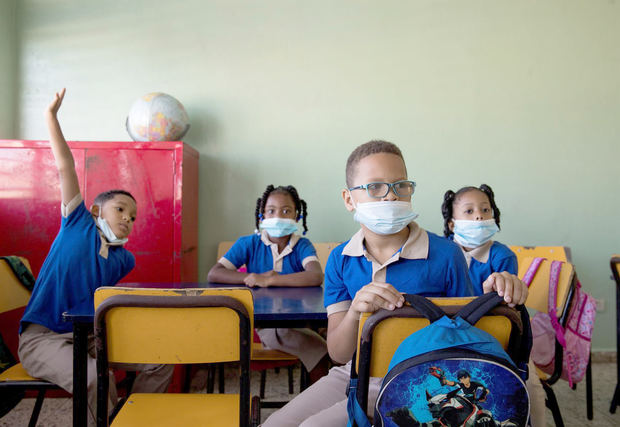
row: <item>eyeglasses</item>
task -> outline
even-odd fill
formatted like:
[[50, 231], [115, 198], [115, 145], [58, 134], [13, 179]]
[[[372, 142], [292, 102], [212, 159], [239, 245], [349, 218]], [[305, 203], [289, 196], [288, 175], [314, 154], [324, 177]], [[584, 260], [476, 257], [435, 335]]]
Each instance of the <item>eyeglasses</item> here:
[[414, 181], [406, 180], [391, 183], [379, 182], [375, 182], [350, 188], [347, 189], [350, 191], [361, 189], [365, 189], [370, 197], [375, 198], [382, 198], [386, 197], [391, 189], [397, 197], [407, 197], [413, 195], [416, 184]]

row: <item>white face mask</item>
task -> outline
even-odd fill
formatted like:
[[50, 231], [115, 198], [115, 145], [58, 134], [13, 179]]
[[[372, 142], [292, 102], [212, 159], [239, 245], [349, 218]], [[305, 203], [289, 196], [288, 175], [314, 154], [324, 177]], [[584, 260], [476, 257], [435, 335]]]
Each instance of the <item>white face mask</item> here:
[[454, 224], [454, 241], [463, 247], [472, 248], [478, 247], [488, 242], [499, 229], [493, 218], [488, 220], [481, 221], [475, 220], [453, 220]]
[[292, 234], [298, 230], [297, 224], [295, 220], [286, 218], [279, 218], [276, 217], [272, 218], [263, 219], [259, 225], [259, 229], [266, 230], [269, 235], [274, 238], [286, 236]]
[[105, 237], [110, 244], [119, 245], [125, 244], [128, 240], [127, 238], [121, 239], [117, 238], [116, 236], [107, 222], [107, 221], [100, 216], [97, 216], [97, 222], [98, 228], [102, 231]]
[[356, 203], [355, 208], [354, 220], [364, 225], [374, 233], [384, 235], [388, 235], [398, 233], [419, 216], [413, 212], [411, 202], [399, 201], [380, 201], [374, 202]]

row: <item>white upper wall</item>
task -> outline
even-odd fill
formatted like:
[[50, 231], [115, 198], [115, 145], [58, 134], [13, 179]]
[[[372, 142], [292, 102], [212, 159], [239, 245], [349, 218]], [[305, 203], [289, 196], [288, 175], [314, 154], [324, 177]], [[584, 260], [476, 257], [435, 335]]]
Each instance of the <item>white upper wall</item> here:
[[17, 11], [16, 0], [0, 0], [0, 139], [9, 139], [15, 137], [15, 115], [16, 105], [15, 98], [17, 91], [16, 86], [18, 81], [17, 76], [17, 48], [16, 13]]

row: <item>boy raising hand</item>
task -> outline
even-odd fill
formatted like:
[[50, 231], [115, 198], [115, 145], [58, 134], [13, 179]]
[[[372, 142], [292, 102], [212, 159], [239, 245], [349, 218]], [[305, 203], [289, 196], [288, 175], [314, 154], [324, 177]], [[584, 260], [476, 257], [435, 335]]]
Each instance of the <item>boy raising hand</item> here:
[[[135, 267], [135, 258], [123, 246], [132, 230], [137, 212], [136, 201], [129, 192], [122, 190], [112, 190], [101, 193], [95, 198], [89, 212], [86, 208], [81, 194], [73, 157], [63, 135], [57, 116], [65, 95], [64, 89], [57, 93], [45, 112], [51, 148], [59, 175], [61, 198], [61, 226], [39, 273], [30, 299], [21, 322], [18, 354], [23, 366], [30, 375], [53, 382], [69, 392], [73, 391], [73, 346], [72, 325], [62, 319], [62, 312], [94, 313], [94, 292], [98, 286], [113, 286]], [[123, 368], [142, 371], [136, 378], [133, 391], [164, 392], [172, 375], [173, 366], [153, 365], [128, 366], [123, 364]], [[89, 425], [94, 425], [96, 418], [96, 362], [94, 358], [94, 340], [91, 335], [89, 339], [89, 356], [87, 361], [88, 383]], [[116, 402], [116, 391], [112, 380], [110, 386], [110, 409]]]

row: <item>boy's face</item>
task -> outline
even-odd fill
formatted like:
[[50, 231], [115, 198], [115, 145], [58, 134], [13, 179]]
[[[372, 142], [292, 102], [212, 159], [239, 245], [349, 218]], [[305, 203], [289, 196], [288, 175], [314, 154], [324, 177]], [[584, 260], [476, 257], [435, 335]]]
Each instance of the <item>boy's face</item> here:
[[[464, 193], [454, 200], [453, 205], [453, 219], [458, 220], [475, 220], [479, 221], [493, 219], [494, 217], [493, 211], [487, 195], [481, 191], [477, 190], [471, 190]], [[452, 232], [454, 229], [454, 223], [451, 219], [448, 224]]]
[[460, 383], [464, 385], [465, 387], [469, 387], [471, 382], [470, 377], [462, 377], [458, 379]]
[[[405, 165], [402, 159], [397, 155], [390, 153], [377, 153], [365, 157], [360, 160], [355, 168], [351, 187], [362, 185], [375, 182], [381, 182], [392, 183], [407, 179], [407, 173]], [[410, 201], [412, 196], [402, 197], [397, 196], [391, 189], [385, 197], [379, 199], [369, 196], [365, 189], [358, 189], [350, 191], [344, 188], [342, 195], [345, 206], [349, 212], [354, 211], [357, 203], [361, 203], [383, 201]]]
[[266, 219], [269, 218], [277, 218], [296, 219], [296, 213], [294, 201], [290, 195], [285, 193], [271, 193], [267, 199], [265, 204], [263, 217]]
[[137, 207], [135, 202], [131, 197], [121, 194], [116, 194], [113, 198], [105, 202], [101, 208], [95, 204], [91, 209], [91, 213], [95, 216], [99, 215], [106, 220], [116, 237], [120, 239], [127, 238], [131, 232], [137, 215]]

